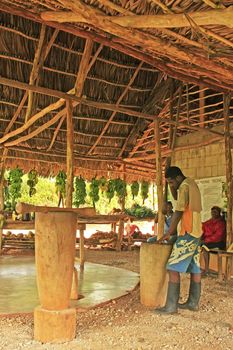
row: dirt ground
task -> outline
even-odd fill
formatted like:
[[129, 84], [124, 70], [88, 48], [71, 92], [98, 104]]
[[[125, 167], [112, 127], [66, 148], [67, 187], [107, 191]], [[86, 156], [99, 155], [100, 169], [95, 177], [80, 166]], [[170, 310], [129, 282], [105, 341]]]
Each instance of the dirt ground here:
[[[203, 279], [203, 289], [200, 307], [200, 311], [196, 312], [181, 310], [177, 315], [163, 316], [156, 315], [153, 311], [141, 305], [139, 297], [139, 287], [126, 296], [102, 306], [78, 314], [77, 321], [77, 332], [75, 340], [69, 343], [59, 344], [42, 344], [32, 340], [33, 320], [31, 315], [0, 318], [0, 349], [5, 350], [31, 349], [40, 350], [48, 350], [73, 349], [77, 350], [122, 349], [130, 350], [163, 349], [195, 350], [220, 349], [226, 350], [233, 349], [233, 333], [230, 329], [233, 324], [233, 279], [228, 283], [219, 283], [214, 275]], [[139, 272], [139, 251], [124, 252], [102, 251], [93, 251], [87, 250], [87, 261], [119, 267]], [[188, 276], [182, 276], [182, 284], [181, 299], [185, 300], [188, 287]]]

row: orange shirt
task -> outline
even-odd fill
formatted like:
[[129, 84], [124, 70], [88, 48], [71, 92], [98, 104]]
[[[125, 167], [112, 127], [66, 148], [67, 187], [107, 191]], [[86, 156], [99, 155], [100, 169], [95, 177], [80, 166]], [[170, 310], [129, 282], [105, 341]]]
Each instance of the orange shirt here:
[[195, 181], [189, 178], [185, 178], [185, 179], [181, 184], [178, 190], [178, 196], [175, 211], [182, 211], [183, 213], [182, 217], [177, 229], [179, 235], [184, 235], [186, 232], [193, 236], [197, 238], [201, 237], [202, 233], [201, 214], [201, 197], [199, 189]]

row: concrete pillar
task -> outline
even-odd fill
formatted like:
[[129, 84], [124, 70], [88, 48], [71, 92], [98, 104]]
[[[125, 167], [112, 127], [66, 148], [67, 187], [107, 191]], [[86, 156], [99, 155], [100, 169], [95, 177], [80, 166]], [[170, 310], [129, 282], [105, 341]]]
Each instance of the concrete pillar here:
[[172, 250], [172, 245], [166, 244], [154, 244], [142, 243], [140, 250], [140, 300], [142, 304], [148, 307], [153, 307], [164, 306], [166, 299], [167, 290], [168, 278], [166, 270], [166, 264], [168, 260]]
[[76, 213], [68, 212], [51, 212], [43, 213], [36, 213], [35, 228], [35, 251], [38, 293], [41, 305], [34, 310], [34, 338], [44, 343], [49, 342], [58, 343], [72, 340], [75, 336], [76, 330], [76, 310], [73, 308], [69, 308], [75, 253], [76, 227], [77, 220]]

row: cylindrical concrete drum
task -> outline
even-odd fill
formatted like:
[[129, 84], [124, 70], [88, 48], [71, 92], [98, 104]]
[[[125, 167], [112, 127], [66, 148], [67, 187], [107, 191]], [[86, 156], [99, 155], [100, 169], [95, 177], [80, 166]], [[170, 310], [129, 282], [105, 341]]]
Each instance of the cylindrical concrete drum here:
[[35, 249], [37, 281], [38, 291], [41, 307], [35, 309], [34, 316], [35, 327], [34, 332], [35, 339], [44, 342], [61, 342], [73, 339], [75, 335], [76, 313], [76, 309], [69, 309], [70, 296], [74, 266], [76, 233], [77, 221], [77, 214], [70, 212], [50, 212], [44, 213], [40, 212], [36, 213], [35, 230]]
[[172, 245], [166, 244], [151, 244], [145, 243], [141, 245], [140, 252], [140, 299], [142, 304], [149, 307], [154, 307], [163, 306], [166, 300], [167, 286], [167, 279], [166, 264], [168, 260], [171, 253]]

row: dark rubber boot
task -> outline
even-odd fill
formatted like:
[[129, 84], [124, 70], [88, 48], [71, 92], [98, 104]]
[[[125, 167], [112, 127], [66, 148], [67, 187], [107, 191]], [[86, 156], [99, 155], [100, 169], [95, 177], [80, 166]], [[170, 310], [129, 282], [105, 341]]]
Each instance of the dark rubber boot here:
[[158, 314], [172, 314], [177, 313], [177, 306], [179, 298], [180, 290], [180, 283], [175, 283], [169, 282], [168, 287], [167, 297], [165, 306], [161, 308], [155, 309], [154, 312]]
[[190, 284], [189, 295], [188, 299], [185, 303], [181, 304], [179, 302], [178, 307], [181, 309], [187, 309], [193, 311], [198, 311], [199, 309], [199, 303], [201, 292], [201, 283], [197, 283], [193, 281], [191, 281]]

